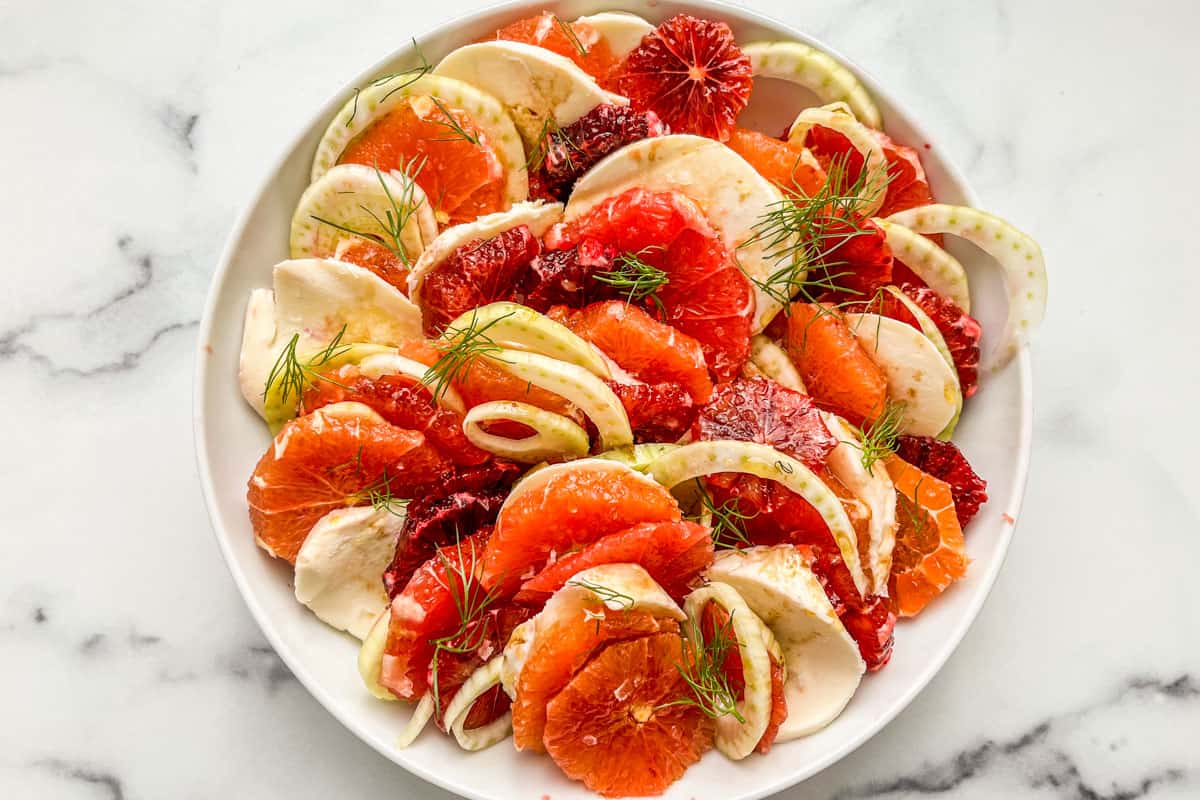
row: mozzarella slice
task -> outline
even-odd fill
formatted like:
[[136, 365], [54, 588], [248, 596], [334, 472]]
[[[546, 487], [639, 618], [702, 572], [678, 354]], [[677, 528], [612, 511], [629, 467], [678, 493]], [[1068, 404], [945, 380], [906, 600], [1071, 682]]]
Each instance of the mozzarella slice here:
[[[538, 614], [515, 628], [504, 649], [500, 675], [501, 684], [508, 695], [514, 698], [520, 673], [540, 634], [561, 623], [587, 624], [587, 612], [603, 605], [613, 611], [638, 611], [679, 621], [687, 617], [674, 601], [639, 564], [607, 564], [583, 570], [552, 595]], [[588, 587], [601, 587], [605, 590], [602, 594]], [[606, 598], [621, 597], [621, 602]]]
[[523, 225], [527, 226], [535, 237], [541, 238], [548, 229], [561, 219], [563, 208], [562, 204], [534, 201], [517, 203], [509, 210], [480, 217], [474, 221], [447, 228], [430, 243], [417, 261], [409, 275], [409, 296], [413, 302], [419, 304], [421, 286], [426, 276], [462, 246], [472, 241], [490, 239], [506, 231]]
[[896, 512], [897, 499], [894, 486], [882, 461], [876, 461], [868, 471], [863, 465], [861, 438], [843, 419], [831, 413], [821, 412], [822, 418], [838, 443], [827, 458], [827, 465], [835, 476], [869, 511], [868, 536], [865, 549], [859, 541], [859, 549], [872, 594], [886, 596], [897, 527]]
[[512, 41], [488, 41], [463, 46], [451, 52], [435, 68], [434, 75], [458, 79], [496, 97], [509, 112], [527, 146], [535, 146], [548, 124], [566, 127], [600, 104], [628, 105], [627, 99], [602, 89], [591, 76], [566, 57], [537, 46]]
[[703, 648], [701, 622], [704, 606], [713, 601], [729, 614], [729, 624], [740, 654], [745, 689], [743, 699], [737, 702], [737, 708], [744, 722], [729, 713], [716, 719], [716, 748], [730, 759], [741, 760], [754, 752], [768, 725], [772, 714], [772, 687], [770, 650], [780, 651], [773, 635], [732, 586], [718, 582], [712, 582], [689, 594], [685, 601], [685, 611], [689, 618], [687, 634], [697, 648]]
[[384, 225], [407, 213], [407, 219], [397, 238], [409, 261], [415, 261], [425, 247], [437, 235], [437, 224], [432, 207], [418, 185], [401, 171], [382, 172], [361, 164], [343, 164], [334, 167], [309, 186], [302, 195], [292, 219], [290, 238], [290, 258], [331, 257], [337, 252], [339, 243], [351, 236], [343, 228], [374, 236], [394, 246], [395, 241]]
[[791, 359], [781, 347], [765, 335], [758, 334], [751, 338], [750, 358], [744, 369], [750, 377], [756, 375], [768, 378], [787, 388], [803, 393], [808, 393], [801, 376]]
[[315, 524], [304, 541], [296, 558], [294, 583], [296, 598], [330, 626], [348, 632], [360, 640], [365, 638], [374, 621], [389, 604], [380, 577], [392, 559], [399, 534], [404, 522], [404, 514], [367, 506], [332, 510]]
[[575, 22], [590, 25], [607, 43], [614, 56], [619, 60], [623, 58], [640, 44], [643, 38], [654, 30], [654, 26], [638, 15], [626, 12], [603, 12], [591, 15], [579, 17]]
[[720, 552], [707, 572], [709, 579], [731, 585], [774, 635], [783, 652], [787, 673], [784, 687], [788, 713], [776, 739], [782, 742], [812, 733], [827, 725], [840, 714], [856, 690], [866, 667], [856, 644], [842, 625], [820, 584], [795, 547], [784, 545]]
[[435, 97], [447, 108], [463, 111], [483, 134], [486, 141], [494, 150], [505, 177], [505, 195], [510, 202], [519, 202], [528, 198], [528, 182], [523, 145], [513, 122], [497, 99], [471, 85], [446, 76], [424, 75], [410, 71], [381, 77], [364, 88], [356, 89], [354, 94], [334, 116], [316, 149], [310, 179], [314, 183], [335, 166], [348, 144], [378, 120], [405, 104], [424, 97]]
[[866, 89], [852, 72], [829, 55], [806, 44], [790, 41], [758, 42], [745, 45], [742, 50], [750, 59], [754, 75], [783, 80], [800, 85], [814, 93], [822, 103], [845, 102], [857, 118], [873, 128], [882, 128], [882, 116]]
[[779, 189], [766, 180], [738, 154], [720, 142], [693, 135], [669, 135], [635, 142], [611, 154], [597, 164], [576, 183], [563, 216], [568, 221], [580, 217], [608, 198], [635, 187], [658, 191], [677, 191], [689, 197], [700, 207], [746, 275], [754, 283], [756, 307], [752, 322], [752, 332], [758, 333], [783, 306], [758, 286], [787, 264], [786, 243], [755, 238], [755, 227], [783, 198]]
[[398, 699], [381, 684], [382, 661], [385, 650], [390, 620], [390, 607], [385, 607], [376, 618], [362, 642], [357, 661], [359, 672], [364, 684], [369, 692], [379, 700], [394, 701]]
[[[295, 412], [284, 409], [268, 415], [264, 393], [267, 379], [285, 346], [298, 333], [297, 356], [303, 356], [323, 350], [338, 333], [345, 344], [367, 343], [390, 346], [421, 336], [420, 310], [398, 290], [365, 268], [336, 260], [315, 258], [283, 261], [274, 268], [274, 291], [259, 289], [252, 291], [247, 310], [239, 368], [239, 383], [245, 400], [270, 422], [277, 424]], [[345, 363], [350, 355], [360, 357], [382, 350], [368, 348], [344, 353], [339, 363]]]
[[955, 419], [963, 402], [956, 373], [930, 339], [920, 331], [900, 321], [874, 314], [846, 314], [846, 321], [867, 353], [883, 371], [887, 379], [889, 399], [905, 404], [900, 433], [912, 435], [937, 436]]

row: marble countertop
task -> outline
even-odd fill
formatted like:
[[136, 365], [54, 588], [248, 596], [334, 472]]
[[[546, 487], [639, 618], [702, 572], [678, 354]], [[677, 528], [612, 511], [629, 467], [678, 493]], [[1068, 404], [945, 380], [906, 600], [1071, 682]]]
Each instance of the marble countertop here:
[[[0, 354], [3, 540], [0, 574], [0, 797], [13, 798], [397, 797], [442, 800], [450, 796], [406, 775], [344, 730], [302, 689], [268, 647], [235, 590], [212, 538], [196, 478], [190, 420], [194, 341], [205, 288], [234, 217], [281, 148], [319, 101], [400, 41], [480, 2], [263, 1], [17, 3], [0, 1], [0, 152], [3, 156]], [[1200, 6], [1190, 0], [919, 2], [755, 0], [752, 5], [822, 37], [883, 79], [951, 151], [991, 210], [1019, 221], [1043, 243], [1051, 270], [1051, 309], [1033, 357], [1037, 384], [1035, 452], [1025, 507], [1010, 555], [989, 602], [954, 657], [906, 712], [854, 755], [780, 798], [1053, 797], [1114, 800], [1200, 796], [1200, 604], [1194, 571], [1200, 560], [1200, 440], [1189, 417], [1200, 391], [1195, 320], [1200, 277], [1195, 255], [1200, 107], [1194, 100]]]

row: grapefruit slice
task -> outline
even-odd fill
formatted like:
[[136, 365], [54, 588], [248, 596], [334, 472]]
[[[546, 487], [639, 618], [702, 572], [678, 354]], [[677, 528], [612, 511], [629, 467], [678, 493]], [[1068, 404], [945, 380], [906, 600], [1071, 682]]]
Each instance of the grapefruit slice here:
[[760, 132], [735, 126], [726, 144], [745, 159], [761, 175], [786, 192], [814, 196], [826, 182], [825, 172], [807, 148], [799, 144], [776, 139]]
[[738, 48], [732, 31], [726, 23], [700, 19], [681, 13], [661, 24], [627, 55], [616, 77], [616, 85], [636, 109], [655, 111], [674, 131], [700, 135], [723, 141], [727, 139], [738, 115], [748, 103], [752, 85], [752, 69], [750, 59]]
[[371, 503], [372, 492], [392, 498], [409, 498], [433, 481], [448, 465], [421, 433], [393, 426], [369, 408], [356, 402], [329, 406], [285, 424], [258, 463], [248, 483], [247, 497], [250, 519], [258, 544], [273, 556], [293, 563], [312, 527], [331, 510]]
[[683, 653], [680, 637], [668, 632], [610, 645], [587, 665], [546, 706], [547, 721], [544, 736], [546, 750], [568, 777], [607, 797], [657, 795], [663, 792], [712, 745], [712, 722], [695, 706], [677, 702], [688, 698], [688, 687], [678, 669]]
[[678, 631], [678, 623], [672, 620], [658, 618], [647, 613], [624, 609], [615, 610], [602, 606], [590, 610], [586, 616], [577, 615], [540, 633], [522, 669], [516, 685], [516, 696], [512, 708], [515, 747], [520, 750], [544, 751], [543, 736], [545, 730], [547, 701], [554, 697], [603, 645], [609, 642], [640, 637], [664, 631]]
[[581, 550], [562, 557], [522, 584], [516, 601], [537, 604], [564, 585], [580, 571], [602, 564], [634, 563], [644, 568], [655, 581], [677, 600], [687, 594], [689, 585], [713, 559], [713, 545], [707, 529], [692, 522], [680, 522], [640, 523], [620, 532], [607, 535]]
[[747, 358], [755, 303], [752, 286], [697, 204], [685, 194], [675, 191], [652, 191], [636, 187], [604, 199], [586, 213], [552, 230], [547, 241], [552, 248], [571, 247], [586, 238], [599, 239], [636, 258], [638, 271], [655, 270], [661, 285], [641, 303], [652, 311], [660, 306], [665, 321], [701, 343], [709, 369], [722, 381], [738, 375]]
[[896, 456], [889, 456], [885, 464], [898, 492], [898, 526], [890, 583], [890, 595], [894, 598], [900, 617], [915, 616], [934, 598], [966, 573], [968, 563], [962, 531], [957, 518], [952, 491], [948, 484], [920, 470]]
[[555, 556], [560, 556], [641, 522], [679, 521], [681, 514], [679, 507], [668, 491], [653, 480], [618, 462], [595, 459], [584, 459], [538, 470], [516, 485], [498, 515], [496, 529], [486, 548], [483, 565], [483, 579], [486, 585], [518, 586], [522, 579], [530, 577]]
[[558, 319], [576, 334], [591, 343], [637, 379], [647, 383], [674, 383], [683, 386], [697, 404], [707, 402], [712, 392], [712, 383], [705, 364], [704, 349], [698, 341], [668, 325], [658, 322], [640, 308], [620, 301], [608, 301], [589, 305], [576, 313], [560, 308], [551, 310], [551, 317]]
[[797, 302], [792, 304], [787, 326], [786, 348], [811, 395], [818, 405], [860, 425], [866, 420], [873, 420], [884, 408], [888, 393], [887, 378], [844, 321], [827, 306]]
[[498, 30], [493, 39], [520, 42], [544, 48], [569, 59], [598, 81], [604, 80], [618, 62], [607, 40], [584, 17], [569, 23], [548, 11], [537, 15], [519, 20]]

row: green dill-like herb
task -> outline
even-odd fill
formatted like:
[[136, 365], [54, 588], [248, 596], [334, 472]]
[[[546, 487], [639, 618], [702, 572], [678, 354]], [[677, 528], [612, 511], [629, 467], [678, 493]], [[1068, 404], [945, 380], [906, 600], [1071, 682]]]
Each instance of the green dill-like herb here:
[[382, 216], [366, 205], [359, 204], [359, 208], [371, 217], [383, 232], [383, 235], [367, 232], [315, 215], [310, 216], [315, 221], [346, 233], [378, 244], [388, 249], [408, 268], [412, 268], [412, 261], [402, 241], [402, 234], [413, 216], [425, 202], [425, 198], [416, 199], [417, 188], [416, 179], [427, 162], [424, 156], [414, 156], [402, 169], [406, 177], [403, 192], [398, 200], [392, 193], [383, 174], [378, 167], [374, 167], [377, 178], [388, 202], [389, 207], [384, 209]]
[[744, 523], [758, 516], [760, 512], [744, 513], [739, 509], [740, 502], [738, 496], [731, 497], [718, 505], [698, 478], [696, 482], [703, 511], [708, 511], [710, 534], [715, 548], [739, 550], [753, 545], [746, 532]]
[[371, 83], [374, 87], [386, 86], [393, 81], [400, 80], [400, 83], [392, 87], [378, 101], [381, 105], [393, 94], [410, 86], [418, 80], [431, 72], [433, 68], [413, 38], [412, 45], [420, 62], [418, 66], [382, 76]]
[[448, 131], [444, 135], [431, 140], [443, 142], [462, 140], [474, 145], [478, 146], [480, 142], [477, 136], [472, 134], [461, 125], [450, 110], [436, 97], [431, 95], [429, 98], [441, 114], [444, 120], [435, 121], [436, 125]]
[[564, 21], [556, 15], [552, 15], [554, 21], [560, 28], [581, 56], [586, 57], [589, 55], [589, 51], [579, 39], [576, 33], [570, 24]]
[[662, 302], [658, 295], [658, 290], [669, 283], [669, 276], [667, 272], [652, 265], [643, 260], [642, 256], [651, 251], [662, 248], [659, 246], [651, 246], [635, 252], [622, 254], [615, 259], [613, 269], [593, 275], [595, 280], [615, 288], [624, 295], [627, 304], [648, 299], [655, 305], [661, 315], [665, 310]]
[[593, 593], [605, 604], [614, 604], [618, 610], [629, 610], [635, 605], [635, 598], [629, 595], [603, 585], [592, 582], [586, 579], [574, 579], [567, 582], [567, 585], [579, 586]]
[[863, 427], [850, 426], [858, 436], [858, 441], [846, 442], [860, 450], [862, 467], [869, 472], [877, 462], [894, 452], [906, 409], [906, 403], [902, 401], [889, 401], [885, 405], [883, 410], [877, 418]]
[[[385, 466], [379, 478], [356, 494], [355, 498], [366, 501], [377, 511], [384, 511], [395, 516], [403, 516], [411, 499], [397, 496], [392, 489], [392, 477]], [[361, 460], [361, 448], [358, 456]]]
[[740, 647], [733, 629], [733, 615], [737, 611], [731, 611], [727, 620], [715, 629], [711, 638], [704, 637], [701, 627], [694, 619], [690, 621], [691, 635], [682, 635], [684, 658], [677, 668], [691, 690], [691, 696], [660, 705], [659, 708], [680, 705], [692, 705], [714, 720], [729, 715], [744, 725], [746, 720], [738, 709], [738, 702], [725, 671], [725, 662], [730, 649]]
[[308, 359], [302, 360], [296, 351], [301, 337], [299, 333], [294, 334], [281, 351], [268, 375], [263, 392], [263, 399], [267, 399], [273, 389], [278, 388], [280, 395], [280, 403], [286, 403], [293, 395], [299, 400], [305, 389], [320, 380], [345, 388], [335, 380], [320, 374], [320, 369], [336, 358], [347, 352], [353, 345], [341, 343], [347, 327], [343, 325], [326, 346]]
[[441, 335], [442, 341], [437, 344], [444, 350], [437, 361], [427, 369], [421, 380], [424, 385], [434, 387], [432, 394], [435, 400], [440, 399], [449, 389], [456, 378], [469, 369], [476, 359], [482, 356], [493, 356], [504, 349], [487, 334], [488, 329], [510, 316], [512, 311], [482, 325], [478, 324], [478, 314], [476, 310], [465, 328], [448, 327]]

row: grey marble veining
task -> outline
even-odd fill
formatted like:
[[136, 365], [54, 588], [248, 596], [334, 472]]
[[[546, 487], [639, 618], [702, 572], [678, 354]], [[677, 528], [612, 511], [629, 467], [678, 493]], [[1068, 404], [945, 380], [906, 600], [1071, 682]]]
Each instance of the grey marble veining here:
[[[0, 798], [335, 797], [449, 798], [391, 765], [345, 731], [305, 693], [260, 636], [219, 559], [196, 485], [190, 426], [192, 353], [204, 292], [226, 232], [270, 162], [315, 106], [350, 76], [410, 36], [476, 4], [465, 0], [420, 4], [357, 0], [335, 6], [313, 0], [0, 4], [0, 224], [6, 251], [0, 262], [0, 427], [4, 552], [0, 567]], [[799, 6], [779, 0], [746, 0], [825, 39], [878, 76], [928, 124], [969, 176], [989, 209], [1018, 220], [1043, 243], [1051, 269], [1051, 309], [1034, 354], [1037, 391], [1036, 452], [1021, 527], [993, 595], [953, 659], [905, 713], [851, 757], [780, 797], [786, 800], [1031, 797], [1123, 800], [1200, 797], [1200, 605], [1193, 575], [1200, 558], [1200, 441], [1190, 420], [1200, 388], [1194, 308], [1200, 282], [1195, 256], [1200, 110], [1194, 97], [1200, 6], [1188, 0], [1121, 2], [823, 0]]]

